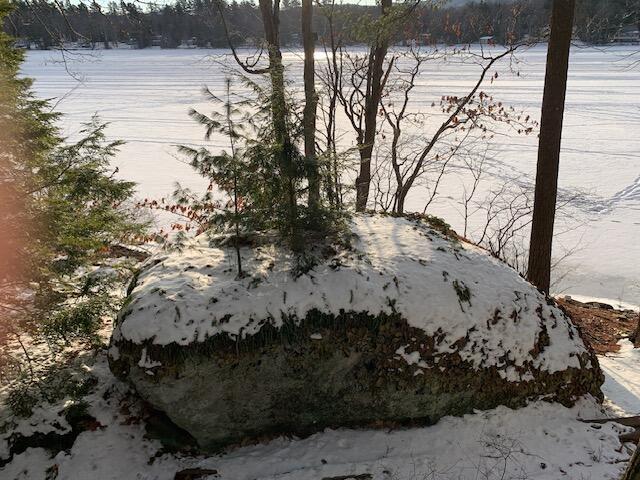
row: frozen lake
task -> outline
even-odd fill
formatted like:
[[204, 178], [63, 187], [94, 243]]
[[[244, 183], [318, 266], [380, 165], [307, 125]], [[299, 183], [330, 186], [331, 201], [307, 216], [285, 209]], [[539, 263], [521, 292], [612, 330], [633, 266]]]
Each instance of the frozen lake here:
[[[640, 304], [640, 67], [630, 68], [631, 60], [626, 56], [639, 47], [610, 47], [605, 49], [572, 48], [560, 174], [560, 188], [583, 188], [590, 198], [587, 206], [577, 206], [572, 212], [575, 221], [557, 240], [558, 247], [577, 250], [562, 265], [563, 279], [555, 287], [557, 291], [623, 300]], [[34, 89], [39, 96], [53, 99], [57, 110], [65, 114], [62, 124], [63, 132], [73, 138], [81, 125], [97, 112], [103, 120], [110, 122], [109, 136], [127, 141], [115, 161], [121, 177], [137, 182], [140, 197], [159, 197], [169, 195], [176, 181], [197, 189], [206, 183], [176, 156], [176, 144], [204, 145], [202, 129], [186, 116], [190, 107], [208, 110], [200, 90], [206, 83], [213, 92], [222, 92], [225, 75], [223, 50], [100, 50], [94, 54], [72, 55], [65, 66], [57, 52], [30, 51], [23, 67], [24, 74], [35, 79]], [[518, 75], [512, 74], [507, 63], [497, 67], [500, 79], [487, 88], [498, 100], [525, 110], [535, 118], [539, 117], [546, 49], [541, 45], [519, 54]], [[415, 92], [413, 110], [426, 108], [443, 95], [463, 95], [477, 78], [477, 67], [440, 64], [426, 65]], [[494, 140], [490, 152], [509, 173], [527, 181], [532, 181], [535, 169], [537, 138], [513, 135]], [[461, 193], [461, 181], [451, 174], [443, 184], [438, 200], [429, 211], [444, 218], [460, 232], [462, 220], [458, 203]], [[285, 55], [289, 76], [300, 89], [302, 64], [299, 51], [288, 51]], [[417, 190], [408, 201], [409, 209], [422, 211], [425, 196]], [[208, 143], [213, 149], [226, 147], [223, 138]]]

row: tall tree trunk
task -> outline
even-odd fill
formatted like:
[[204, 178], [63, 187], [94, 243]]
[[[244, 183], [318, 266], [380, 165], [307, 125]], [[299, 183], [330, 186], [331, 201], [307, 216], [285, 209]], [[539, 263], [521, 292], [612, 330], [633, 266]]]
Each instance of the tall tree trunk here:
[[534, 206], [528, 266], [528, 279], [542, 291], [549, 294], [550, 286], [550, 275], [553, 231], [556, 207], [559, 160], [570, 47], [575, 0], [553, 0], [550, 37], [548, 48], [539, 140]]
[[274, 133], [278, 142], [283, 144], [289, 140], [288, 131], [286, 127], [286, 105], [284, 81], [284, 68], [282, 62], [282, 55], [279, 42], [279, 5], [277, 0], [275, 5], [269, 0], [260, 0], [259, 2], [265, 34], [265, 39], [267, 44], [269, 61], [269, 71], [272, 89], [271, 96], [271, 105], [274, 128]]
[[265, 39], [267, 44], [269, 60], [269, 72], [271, 83], [271, 110], [275, 139], [279, 146], [279, 162], [281, 170], [285, 175], [284, 183], [287, 199], [287, 220], [291, 246], [295, 250], [302, 248], [300, 235], [297, 228], [298, 218], [295, 176], [296, 165], [294, 165], [293, 146], [289, 134], [287, 124], [287, 110], [284, 80], [284, 69], [279, 40], [279, 0], [259, 0], [259, 4], [264, 27]]
[[[377, 117], [383, 86], [382, 82], [384, 73], [383, 68], [385, 59], [388, 49], [389, 40], [386, 26], [383, 26], [382, 30], [371, 48], [367, 76], [364, 120], [365, 124], [363, 143], [360, 147], [360, 167], [358, 176], [356, 180], [356, 211], [364, 211], [367, 205], [371, 178], [371, 161], [375, 140]], [[392, 0], [381, 0], [381, 14], [384, 19], [392, 5]]]
[[311, 211], [318, 209], [320, 198], [320, 180], [319, 171], [315, 148], [316, 115], [317, 101], [315, 89], [314, 45], [313, 20], [313, 0], [302, 0], [302, 32], [304, 51], [304, 80], [305, 102], [303, 117], [305, 155], [307, 166], [307, 175], [309, 187], [308, 196], [308, 204]]
[[338, 100], [342, 71], [337, 59], [339, 48], [336, 42], [333, 19], [334, 11], [334, 4], [332, 1], [330, 13], [328, 17], [329, 34], [331, 53], [330, 59], [328, 59], [329, 66], [328, 71], [331, 72], [329, 104], [327, 115], [327, 150], [330, 156], [331, 181], [329, 183], [333, 192], [332, 205], [335, 207], [342, 208], [342, 198], [336, 142], [336, 109]]
[[406, 186], [403, 188], [398, 188], [397, 193], [396, 209], [395, 212], [399, 214], [403, 214], [404, 212], [405, 200], [408, 193], [408, 188], [407, 190]]

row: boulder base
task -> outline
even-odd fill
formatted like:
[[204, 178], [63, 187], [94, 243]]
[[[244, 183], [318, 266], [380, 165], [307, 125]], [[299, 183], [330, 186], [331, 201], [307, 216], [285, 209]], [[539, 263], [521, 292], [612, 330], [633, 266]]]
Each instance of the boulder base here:
[[[211, 451], [248, 439], [285, 433], [308, 434], [328, 427], [431, 424], [446, 415], [459, 415], [502, 405], [521, 407], [528, 400], [539, 396], [568, 405], [584, 394], [600, 395], [601, 373], [597, 368], [588, 368], [597, 360], [587, 352], [579, 360], [586, 368], [571, 368], [558, 372], [535, 372], [529, 381], [514, 382], [503, 378], [495, 368], [477, 370], [457, 354], [433, 355], [436, 340], [408, 326], [404, 320], [387, 316], [374, 318], [364, 315], [346, 314], [333, 320], [314, 312], [305, 322], [289, 322], [279, 329], [266, 328], [255, 337], [237, 342], [222, 338], [189, 347], [143, 347], [133, 344], [120, 344], [118, 361], [111, 359], [112, 370], [133, 384], [141, 396], [194, 436], [203, 449]], [[140, 366], [140, 357], [149, 357], [162, 366]]]

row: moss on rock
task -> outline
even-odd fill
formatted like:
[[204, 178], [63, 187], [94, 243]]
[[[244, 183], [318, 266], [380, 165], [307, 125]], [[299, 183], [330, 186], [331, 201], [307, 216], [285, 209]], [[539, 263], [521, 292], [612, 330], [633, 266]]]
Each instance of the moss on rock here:
[[[504, 366], [477, 369], [456, 352], [442, 353], [437, 347], [442, 335], [427, 336], [422, 330], [412, 327], [398, 314], [372, 315], [360, 312], [343, 312], [335, 317], [313, 309], [304, 319], [287, 318], [276, 328], [267, 319], [257, 334], [235, 340], [226, 335], [219, 335], [184, 346], [176, 345], [137, 344], [120, 339], [111, 341], [118, 353], [110, 358], [112, 371], [135, 387], [142, 397], [195, 437], [202, 448], [210, 451], [251, 438], [283, 433], [308, 434], [330, 427], [351, 426], [369, 426], [384, 423], [398, 425], [429, 424], [446, 415], [461, 415], [477, 409], [489, 409], [501, 405], [520, 407], [530, 399], [541, 397], [569, 406], [580, 396], [587, 394], [599, 397], [603, 377], [592, 351], [577, 354], [581, 368], [572, 367], [552, 373], [534, 368], [533, 359], [547, 348], [549, 339], [542, 329], [529, 360], [520, 365], [512, 365], [505, 359]], [[509, 381], [505, 371], [514, 367], [524, 381]], [[494, 323], [513, 320], [497, 315], [486, 321]], [[141, 360], [147, 358], [154, 360], [150, 365]]]

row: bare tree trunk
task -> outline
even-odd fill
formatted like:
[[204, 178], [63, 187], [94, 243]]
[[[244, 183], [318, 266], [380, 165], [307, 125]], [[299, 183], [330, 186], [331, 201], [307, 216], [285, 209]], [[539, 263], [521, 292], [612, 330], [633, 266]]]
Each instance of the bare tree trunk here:
[[638, 313], [638, 319], [635, 330], [631, 338], [633, 342], [635, 348], [640, 348], [640, 313]]
[[301, 239], [297, 227], [298, 216], [295, 177], [295, 166], [293, 162], [293, 145], [290, 138], [287, 125], [287, 110], [284, 81], [284, 69], [279, 40], [279, 0], [259, 0], [259, 4], [264, 27], [264, 32], [268, 50], [269, 62], [269, 72], [272, 90], [271, 95], [271, 103], [272, 117], [275, 139], [280, 148], [279, 157], [280, 167], [285, 176], [285, 185], [288, 207], [288, 223], [291, 246], [295, 250], [301, 249]]
[[315, 145], [316, 116], [317, 100], [315, 89], [315, 77], [314, 54], [315, 49], [313, 27], [313, 0], [302, 0], [302, 32], [304, 51], [304, 77], [305, 105], [303, 115], [303, 119], [305, 154], [307, 166], [307, 175], [309, 187], [308, 196], [308, 205], [312, 211], [318, 209], [320, 198], [320, 180]]
[[621, 480], [640, 480], [640, 446], [637, 446], [635, 452], [631, 458], [627, 468], [625, 472], [621, 478]]
[[328, 112], [327, 137], [327, 149], [330, 155], [331, 163], [330, 167], [331, 171], [331, 177], [332, 189], [334, 193], [333, 204], [336, 207], [342, 208], [342, 199], [336, 143], [336, 110], [340, 87], [341, 89], [342, 67], [338, 64], [337, 57], [339, 48], [336, 42], [333, 19], [334, 9], [334, 5], [332, 2], [331, 9], [331, 13], [328, 19], [330, 34], [330, 38], [331, 58], [330, 56], [328, 71], [333, 73], [330, 79], [331, 88], [330, 101]]
[[542, 291], [549, 294], [553, 230], [556, 206], [558, 171], [569, 56], [575, 0], [553, 0], [551, 20], [551, 30], [548, 48], [539, 141], [534, 207], [528, 267], [528, 279]]
[[403, 214], [404, 212], [405, 203], [406, 197], [408, 193], [408, 189], [406, 188], [402, 188], [398, 190], [397, 196], [397, 200], [396, 213]]
[[286, 104], [284, 82], [284, 68], [282, 62], [282, 55], [279, 42], [279, 0], [274, 5], [271, 0], [260, 0], [259, 3], [264, 27], [269, 59], [269, 71], [272, 87], [272, 103], [271, 107], [274, 126], [274, 131], [277, 141], [283, 144], [289, 140], [286, 125]]
[[[363, 143], [360, 147], [360, 167], [358, 176], [356, 180], [356, 211], [364, 211], [367, 205], [371, 176], [371, 161], [375, 140], [378, 109], [382, 93], [384, 72], [383, 67], [388, 48], [389, 40], [385, 29], [378, 37], [370, 51], [365, 104], [365, 125]], [[387, 14], [392, 5], [392, 0], [381, 0], [381, 13], [383, 17]]]

